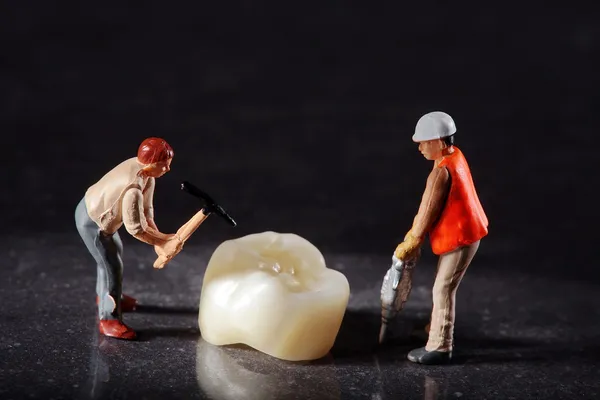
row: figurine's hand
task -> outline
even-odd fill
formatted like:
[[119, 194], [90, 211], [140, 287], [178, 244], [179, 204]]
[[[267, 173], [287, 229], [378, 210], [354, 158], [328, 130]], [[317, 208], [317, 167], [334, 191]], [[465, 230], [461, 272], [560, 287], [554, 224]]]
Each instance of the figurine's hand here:
[[174, 234], [167, 234], [167, 241], [166, 239], [165, 244], [170, 241], [177, 240], [179, 240], [177, 233], [172, 233]]
[[400, 260], [405, 261], [414, 258], [418, 255], [422, 241], [418, 238], [414, 236], [409, 232], [406, 236], [404, 241], [398, 245], [394, 253], [395, 256]]
[[180, 252], [183, 246], [183, 243], [181, 239], [175, 234], [172, 238], [165, 242], [165, 244], [163, 248], [168, 255], [174, 255]]
[[163, 246], [168, 241], [176, 238], [178, 233], [168, 234], [160, 232], [157, 228], [152, 226], [148, 222], [148, 227], [146, 228], [146, 232], [155, 238], [160, 240], [163, 242], [159, 245]]
[[166, 257], [167, 255], [167, 254], [163, 246], [164, 245], [155, 245], [154, 248], [156, 254], [160, 257]]
[[167, 260], [169, 260], [173, 257], [180, 252], [183, 246], [183, 241], [175, 234], [172, 239], [166, 240], [162, 245], [158, 245], [154, 246], [155, 251], [158, 256]]

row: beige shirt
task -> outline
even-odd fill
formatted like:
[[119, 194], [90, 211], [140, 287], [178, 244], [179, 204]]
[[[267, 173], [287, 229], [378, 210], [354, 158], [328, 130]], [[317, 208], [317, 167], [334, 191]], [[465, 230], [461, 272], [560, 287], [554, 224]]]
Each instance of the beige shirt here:
[[135, 157], [127, 160], [118, 165], [101, 178], [98, 182], [89, 188], [85, 195], [85, 202], [89, 216], [100, 228], [104, 233], [113, 234], [124, 224], [127, 231], [134, 236], [146, 230], [148, 226], [147, 219], [153, 219], [153, 196], [155, 185], [155, 179], [151, 177], [145, 177], [141, 175], [142, 166]]

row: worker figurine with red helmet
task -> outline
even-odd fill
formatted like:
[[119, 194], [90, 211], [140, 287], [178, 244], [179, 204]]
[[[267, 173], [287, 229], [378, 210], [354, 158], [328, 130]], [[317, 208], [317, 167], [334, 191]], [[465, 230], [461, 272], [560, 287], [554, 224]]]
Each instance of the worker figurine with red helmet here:
[[122, 294], [122, 284], [123, 268], [122, 256], [123, 246], [117, 230], [124, 225], [127, 232], [140, 241], [165, 248], [175, 248], [182, 245], [176, 234], [167, 234], [160, 232], [154, 221], [153, 198], [155, 179], [162, 176], [169, 171], [174, 154], [172, 147], [164, 139], [152, 137], [143, 141], [138, 149], [137, 156], [124, 161], [107, 173], [96, 183], [89, 188], [75, 210], [76, 225], [80, 235], [97, 264], [97, 281], [96, 290], [100, 333], [106, 336], [129, 340], [136, 339], [136, 332], [122, 322], [122, 312], [135, 310], [136, 299]]
[[395, 256], [401, 260], [409, 260], [415, 257], [424, 241], [425, 235], [429, 235], [432, 250], [439, 258], [436, 277], [432, 292], [433, 303], [427, 346], [409, 352], [408, 359], [413, 362], [425, 364], [441, 364], [449, 362], [452, 356], [456, 293], [461, 280], [478, 249], [481, 239], [488, 234], [488, 221], [478, 197], [467, 162], [462, 152], [454, 145], [455, 123], [448, 114], [441, 112], [431, 112], [421, 117], [416, 126], [413, 141], [419, 143], [419, 150], [427, 160], [434, 161], [418, 211], [411, 228], [395, 251]]

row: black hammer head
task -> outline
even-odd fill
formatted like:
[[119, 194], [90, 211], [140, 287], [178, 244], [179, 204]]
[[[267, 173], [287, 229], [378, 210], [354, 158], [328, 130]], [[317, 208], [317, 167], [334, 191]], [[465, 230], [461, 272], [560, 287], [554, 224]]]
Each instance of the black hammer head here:
[[194, 185], [186, 181], [181, 184], [181, 189], [194, 196], [200, 199], [204, 202], [204, 210], [210, 213], [214, 213], [220, 216], [226, 220], [229, 224], [235, 227], [237, 224], [231, 216], [219, 205], [218, 205], [214, 199]]

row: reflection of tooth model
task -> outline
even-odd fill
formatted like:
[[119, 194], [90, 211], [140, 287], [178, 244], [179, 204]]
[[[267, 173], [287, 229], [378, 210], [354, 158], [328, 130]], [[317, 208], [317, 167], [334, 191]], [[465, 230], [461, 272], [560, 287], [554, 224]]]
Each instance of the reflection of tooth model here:
[[259, 400], [306, 399], [339, 400], [341, 396], [340, 384], [337, 378], [335, 367], [331, 361], [326, 358], [316, 366], [312, 363], [292, 364], [246, 348], [216, 347], [201, 339], [197, 343], [196, 360], [196, 371], [198, 383], [201, 389], [210, 399], [228, 400]]
[[200, 302], [199, 325], [202, 336], [207, 342], [216, 345], [242, 343], [275, 357], [292, 361], [319, 359], [326, 355], [332, 347], [340, 327], [349, 298], [349, 283], [342, 273], [326, 268], [323, 256], [314, 245], [297, 235], [263, 232], [224, 242], [214, 252], [209, 262], [204, 278]]

